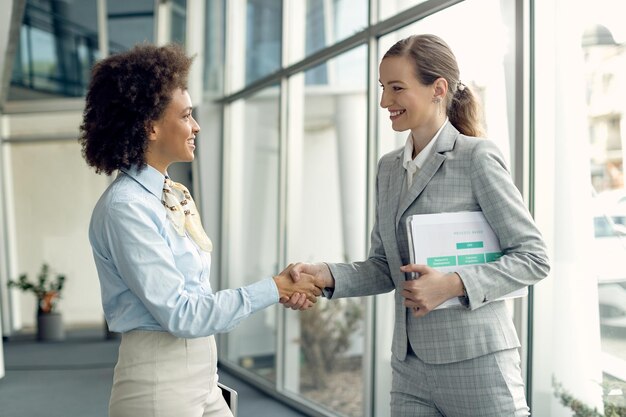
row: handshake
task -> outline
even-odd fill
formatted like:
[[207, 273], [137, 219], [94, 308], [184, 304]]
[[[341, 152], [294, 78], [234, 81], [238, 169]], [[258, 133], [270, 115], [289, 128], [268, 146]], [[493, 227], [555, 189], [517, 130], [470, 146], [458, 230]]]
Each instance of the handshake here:
[[324, 288], [330, 288], [334, 287], [334, 279], [327, 265], [323, 263], [312, 264], [300, 263], [288, 265], [279, 275], [273, 277], [279, 292], [280, 303], [295, 310], [305, 310], [313, 306], [319, 296], [321, 295]]

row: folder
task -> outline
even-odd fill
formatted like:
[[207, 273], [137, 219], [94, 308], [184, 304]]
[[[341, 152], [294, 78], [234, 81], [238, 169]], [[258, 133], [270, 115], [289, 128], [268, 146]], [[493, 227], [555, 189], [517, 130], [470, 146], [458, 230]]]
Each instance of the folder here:
[[[410, 263], [427, 265], [442, 272], [450, 272], [459, 271], [465, 267], [496, 261], [503, 255], [498, 238], [482, 212], [462, 212], [412, 215], [406, 219], [407, 232], [410, 248]], [[528, 294], [527, 286], [499, 298], [504, 299], [522, 297]], [[457, 296], [441, 304], [436, 309], [462, 306]]]
[[237, 409], [238, 395], [237, 391], [219, 382], [217, 383], [218, 387], [222, 390], [222, 394], [232, 413], [234, 417], [237, 417]]

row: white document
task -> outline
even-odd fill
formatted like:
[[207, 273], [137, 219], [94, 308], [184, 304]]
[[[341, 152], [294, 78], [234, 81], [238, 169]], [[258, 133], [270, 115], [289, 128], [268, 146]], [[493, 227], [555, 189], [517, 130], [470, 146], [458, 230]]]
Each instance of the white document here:
[[[411, 263], [427, 265], [442, 272], [460, 271], [463, 267], [491, 262], [499, 259], [502, 255], [498, 239], [482, 212], [456, 212], [448, 213], [414, 215], [407, 218], [407, 226], [410, 248]], [[527, 286], [504, 296], [499, 299], [506, 299], [526, 296], [528, 292]], [[455, 297], [441, 304], [437, 309], [453, 307], [461, 305], [459, 299]]]

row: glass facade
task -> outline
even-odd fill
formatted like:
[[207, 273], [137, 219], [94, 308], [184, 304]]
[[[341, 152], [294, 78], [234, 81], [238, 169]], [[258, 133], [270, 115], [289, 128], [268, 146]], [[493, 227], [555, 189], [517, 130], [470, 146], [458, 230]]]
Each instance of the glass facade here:
[[245, 47], [245, 60], [246, 66], [245, 81], [247, 85], [281, 68], [282, 22], [283, 5], [281, 0], [247, 0], [245, 5], [246, 11], [245, 26], [246, 30]]
[[58, 97], [79, 97], [83, 95], [88, 81], [90, 68], [99, 57], [97, 24], [96, 1], [54, 1], [32, 0], [26, 3], [16, 54], [14, 58], [10, 90], [9, 88], [8, 100], [27, 100], [46, 99]]
[[107, 31], [109, 42], [109, 53], [119, 52], [130, 48], [137, 43], [155, 41], [155, 2], [152, 0], [140, 0], [131, 2], [123, 0], [106, 0], [106, 13]]
[[204, 91], [210, 97], [220, 97], [223, 95], [224, 81], [224, 53], [226, 14], [225, 0], [208, 2], [205, 9], [205, 18], [204, 22], [205, 34], [204, 38], [205, 46], [204, 50], [203, 75]]
[[[307, 83], [308, 75], [316, 72], [321, 67], [314, 67], [291, 78], [289, 82], [290, 94], [289, 108], [298, 110], [290, 111], [287, 166], [287, 256], [288, 260], [343, 262], [364, 258], [366, 238], [367, 110], [367, 49], [362, 46], [329, 60], [323, 64], [328, 76], [328, 82], [322, 85]], [[287, 313], [286, 357], [301, 360], [288, 360], [284, 387], [289, 391], [300, 394], [312, 402], [328, 407], [339, 415], [360, 416], [365, 413], [363, 396], [364, 384], [363, 364], [368, 362], [364, 352], [364, 331], [365, 304], [354, 298], [334, 302], [320, 301], [311, 309], [296, 316]], [[339, 392], [343, 401], [333, 401]]]
[[625, 108], [621, 95], [626, 85], [626, 34], [619, 18], [621, 1], [578, 2], [566, 18], [559, 13], [565, 2], [557, 1], [550, 4], [538, 4], [535, 13], [538, 39], [549, 33], [555, 34], [536, 44], [535, 93], [536, 176], [535, 203], [537, 220], [541, 223], [553, 253], [551, 279], [535, 288], [533, 364], [532, 391], [536, 412], [541, 415], [571, 415], [573, 409], [581, 408], [574, 400], [605, 415], [621, 415], [626, 408], [626, 275], [623, 264], [626, 255], [624, 166], [626, 137], [623, 132]]
[[[330, 46], [342, 40], [367, 27], [368, 22], [367, 3], [365, 0], [336, 0], [331, 2], [317, 1], [311, 0], [307, 2], [306, 49], [307, 54], [316, 52], [324, 47]], [[325, 36], [318, 36], [322, 34]]]
[[[230, 161], [238, 162], [226, 164], [225, 187], [228, 204], [229, 221], [225, 228], [227, 258], [223, 267], [228, 277], [228, 287], [235, 288], [256, 282], [261, 277], [279, 273], [278, 244], [279, 179], [279, 88], [272, 86], [246, 99], [232, 103], [229, 111], [232, 116], [229, 126], [231, 134], [226, 151]], [[247, 319], [226, 336], [227, 346], [225, 358], [243, 368], [271, 381], [276, 381], [276, 351], [277, 347], [276, 306], [258, 313]], [[247, 120], [244, 126], [240, 120]]]
[[[378, 157], [405, 144], [406, 134], [392, 131], [387, 112], [379, 108], [378, 64], [385, 51], [398, 40], [415, 33], [433, 32], [447, 41], [458, 58], [462, 81], [480, 95], [488, 137], [498, 144], [548, 244], [552, 267], [551, 275], [532, 289], [530, 297], [510, 304], [522, 343], [523, 368], [533, 415], [563, 417], [572, 415], [571, 397], [607, 413], [626, 404], [626, 276], [623, 261], [626, 254], [626, 192], [624, 187], [626, 60], [626, 35], [621, 19], [622, 1], [512, 0], [419, 1], [313, 0], [302, 1], [256, 0], [210, 1], [202, 9], [206, 22], [202, 31], [188, 31], [194, 2], [141, 0], [130, 2], [106, 0], [106, 18], [99, 23], [97, 1], [28, 0], [15, 48], [8, 102], [83, 96], [91, 65], [101, 56], [99, 27], [105, 22], [109, 53], [117, 52], [143, 41], [170, 40], [201, 47], [200, 60], [203, 90], [191, 94], [204, 100], [196, 107], [202, 130], [193, 176], [204, 223], [217, 246], [212, 275], [216, 288], [235, 288], [277, 273], [292, 261], [350, 262], [366, 257], [373, 215], [374, 176]], [[390, 362], [394, 299], [389, 295], [318, 303], [312, 311], [299, 313], [277, 306], [255, 314], [220, 340], [220, 364], [315, 416], [389, 416]], [[41, 206], [61, 204], [22, 168], [34, 160], [43, 172], [56, 172], [52, 160], [60, 160], [73, 178], [82, 178], [77, 146], [68, 131], [74, 131], [81, 114], [59, 120], [37, 114], [3, 114], [1, 180], [15, 202], [25, 208], [24, 186], [42, 194]], [[82, 243], [70, 228], [58, 235], [52, 228], [62, 220], [36, 226], [44, 230], [41, 240], [14, 206], [6, 216], [13, 268], [36, 269], [30, 245], [44, 242], [40, 254]], [[86, 214], [96, 191], [107, 184], [85, 177], [72, 208]], [[70, 315], [88, 308], [64, 299]], [[79, 290], [97, 296], [97, 285]], [[65, 173], [58, 172], [53, 181], [65, 181]], [[52, 127], [46, 131], [36, 127], [44, 123]]]
[[[14, 58], [8, 99], [14, 101], [79, 97], [84, 95], [89, 79], [90, 70], [96, 60], [101, 58], [98, 29], [98, 5], [96, 0], [79, 1], [75, 0], [62, 1], [56, 0], [27, 0], [25, 6], [19, 40]], [[106, 16], [109, 53], [120, 52], [131, 47], [137, 42], [154, 42], [154, 8], [155, 4], [153, 0], [140, 0], [132, 2], [113, 0], [106, 0]], [[174, 9], [172, 31], [172, 38], [184, 42], [184, 33], [185, 5], [178, 1]]]
[[393, 0], [389, 1], [382, 1], [378, 3], [379, 9], [379, 19], [382, 20], [386, 19], [404, 11], [412, 7], [420, 4], [426, 2], [426, 0]]

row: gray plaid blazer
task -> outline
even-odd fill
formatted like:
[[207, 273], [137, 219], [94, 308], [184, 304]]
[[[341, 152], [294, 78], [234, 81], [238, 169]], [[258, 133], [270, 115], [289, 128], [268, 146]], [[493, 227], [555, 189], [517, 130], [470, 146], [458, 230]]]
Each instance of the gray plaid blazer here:
[[401, 288], [401, 284], [406, 278], [399, 266], [409, 263], [409, 247], [406, 228], [406, 219], [409, 215], [481, 210], [498, 237], [504, 254], [500, 259], [494, 262], [464, 268], [458, 272], [465, 286], [469, 300], [469, 308], [457, 308], [436, 310], [416, 320], [404, 306], [400, 291], [395, 292], [395, 321], [392, 352], [400, 361], [406, 358], [407, 340], [418, 357], [425, 362], [436, 364], [457, 362], [500, 350], [519, 347], [519, 339], [504, 301], [492, 301], [513, 291], [535, 283], [548, 275], [549, 267], [545, 244], [512, 179], [497, 147], [489, 140], [465, 136], [448, 122], [438, 138], [434, 152], [417, 175], [412, 186], [401, 200], [405, 171], [402, 165], [402, 148], [384, 155], [378, 163], [375, 224], [371, 234], [371, 249], [367, 260], [361, 262], [328, 264], [336, 282], [331, 298], [362, 296], [384, 293]]

